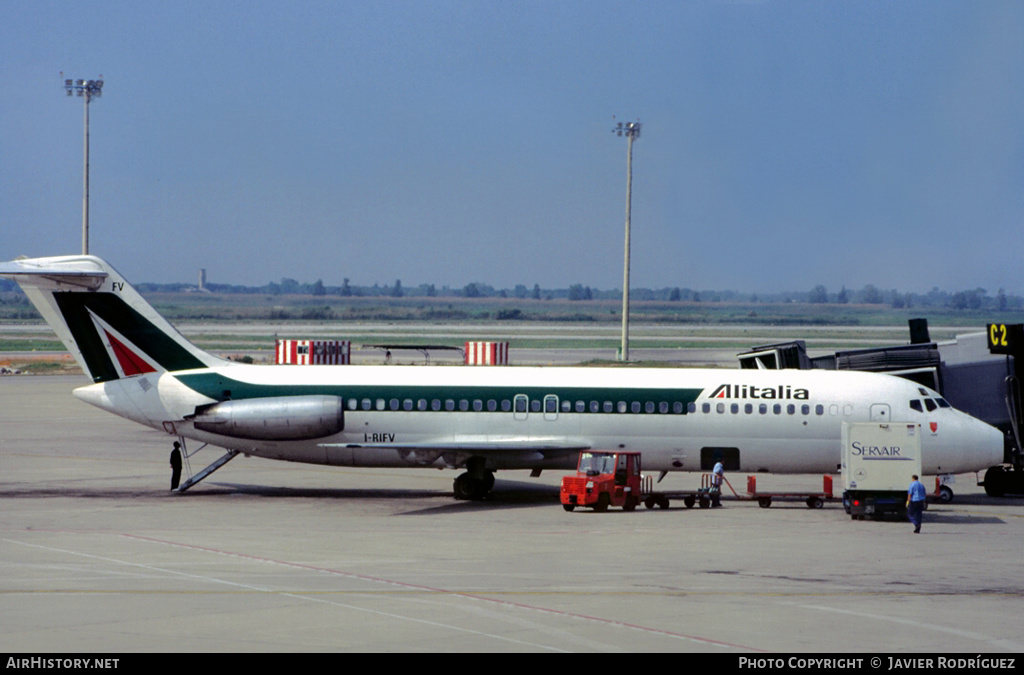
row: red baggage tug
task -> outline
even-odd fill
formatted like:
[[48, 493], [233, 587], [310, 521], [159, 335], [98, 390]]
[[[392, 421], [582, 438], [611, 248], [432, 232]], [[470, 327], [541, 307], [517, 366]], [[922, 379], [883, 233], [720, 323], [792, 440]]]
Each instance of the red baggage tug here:
[[566, 511], [572, 511], [578, 506], [592, 508], [597, 511], [605, 511], [611, 506], [621, 507], [628, 512], [634, 510], [641, 501], [641, 452], [596, 452], [584, 451], [580, 455], [576, 476], [563, 476], [560, 494], [561, 503]]

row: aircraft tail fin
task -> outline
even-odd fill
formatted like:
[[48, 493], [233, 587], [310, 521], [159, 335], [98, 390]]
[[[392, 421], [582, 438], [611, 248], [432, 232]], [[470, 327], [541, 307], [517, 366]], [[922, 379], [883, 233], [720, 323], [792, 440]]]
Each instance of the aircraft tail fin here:
[[94, 256], [79, 255], [18, 260], [0, 264], [0, 276], [15, 280], [93, 382], [103, 382], [150, 372], [176, 371], [221, 365], [223, 360], [200, 349], [188, 341], [162, 317], [106, 262]]

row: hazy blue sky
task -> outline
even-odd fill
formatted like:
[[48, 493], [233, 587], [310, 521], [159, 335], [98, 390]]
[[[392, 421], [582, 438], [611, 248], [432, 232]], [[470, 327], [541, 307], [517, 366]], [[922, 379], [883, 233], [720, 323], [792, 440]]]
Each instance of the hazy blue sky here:
[[868, 283], [905, 292], [982, 287], [1024, 293], [1024, 3], [1016, 1], [696, 2], [512, 1], [78, 1], [6, 0], [0, 4], [0, 68], [8, 87], [0, 101], [0, 259], [80, 252], [83, 101], [65, 98], [61, 77], [105, 78], [104, 94], [92, 104], [91, 247], [133, 281], [192, 281], [203, 266], [213, 282], [258, 284], [288, 276], [305, 281], [452, 285], [621, 286], [626, 156], [626, 141], [611, 134], [614, 116], [644, 124], [634, 152], [633, 286], [752, 290], [857, 289]]

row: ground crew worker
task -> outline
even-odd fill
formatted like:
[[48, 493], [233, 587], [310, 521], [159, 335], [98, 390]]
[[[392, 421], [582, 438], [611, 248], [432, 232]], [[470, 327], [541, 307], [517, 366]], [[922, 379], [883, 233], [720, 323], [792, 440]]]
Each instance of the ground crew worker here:
[[172, 469], [171, 490], [176, 490], [179, 485], [182, 467], [182, 460], [179, 442], [175, 441], [173, 445], [173, 449], [170, 458], [170, 464]]
[[923, 517], [923, 511], [925, 506], [927, 493], [925, 488], [917, 475], [913, 475], [908, 491], [906, 504], [908, 517], [915, 528], [913, 533], [920, 533]]
[[712, 472], [710, 496], [711, 494], [712, 507], [721, 507], [720, 499], [724, 477], [724, 466], [720, 461], [715, 464]]

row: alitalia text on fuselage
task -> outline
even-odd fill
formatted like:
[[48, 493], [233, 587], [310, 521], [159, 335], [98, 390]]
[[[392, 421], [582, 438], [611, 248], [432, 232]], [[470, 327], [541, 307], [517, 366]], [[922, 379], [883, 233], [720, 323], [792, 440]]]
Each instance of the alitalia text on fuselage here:
[[809, 390], [804, 388], [794, 388], [788, 385], [780, 385], [776, 387], [761, 387], [745, 384], [721, 384], [708, 397], [712, 399], [760, 399], [783, 400], [809, 400]]

